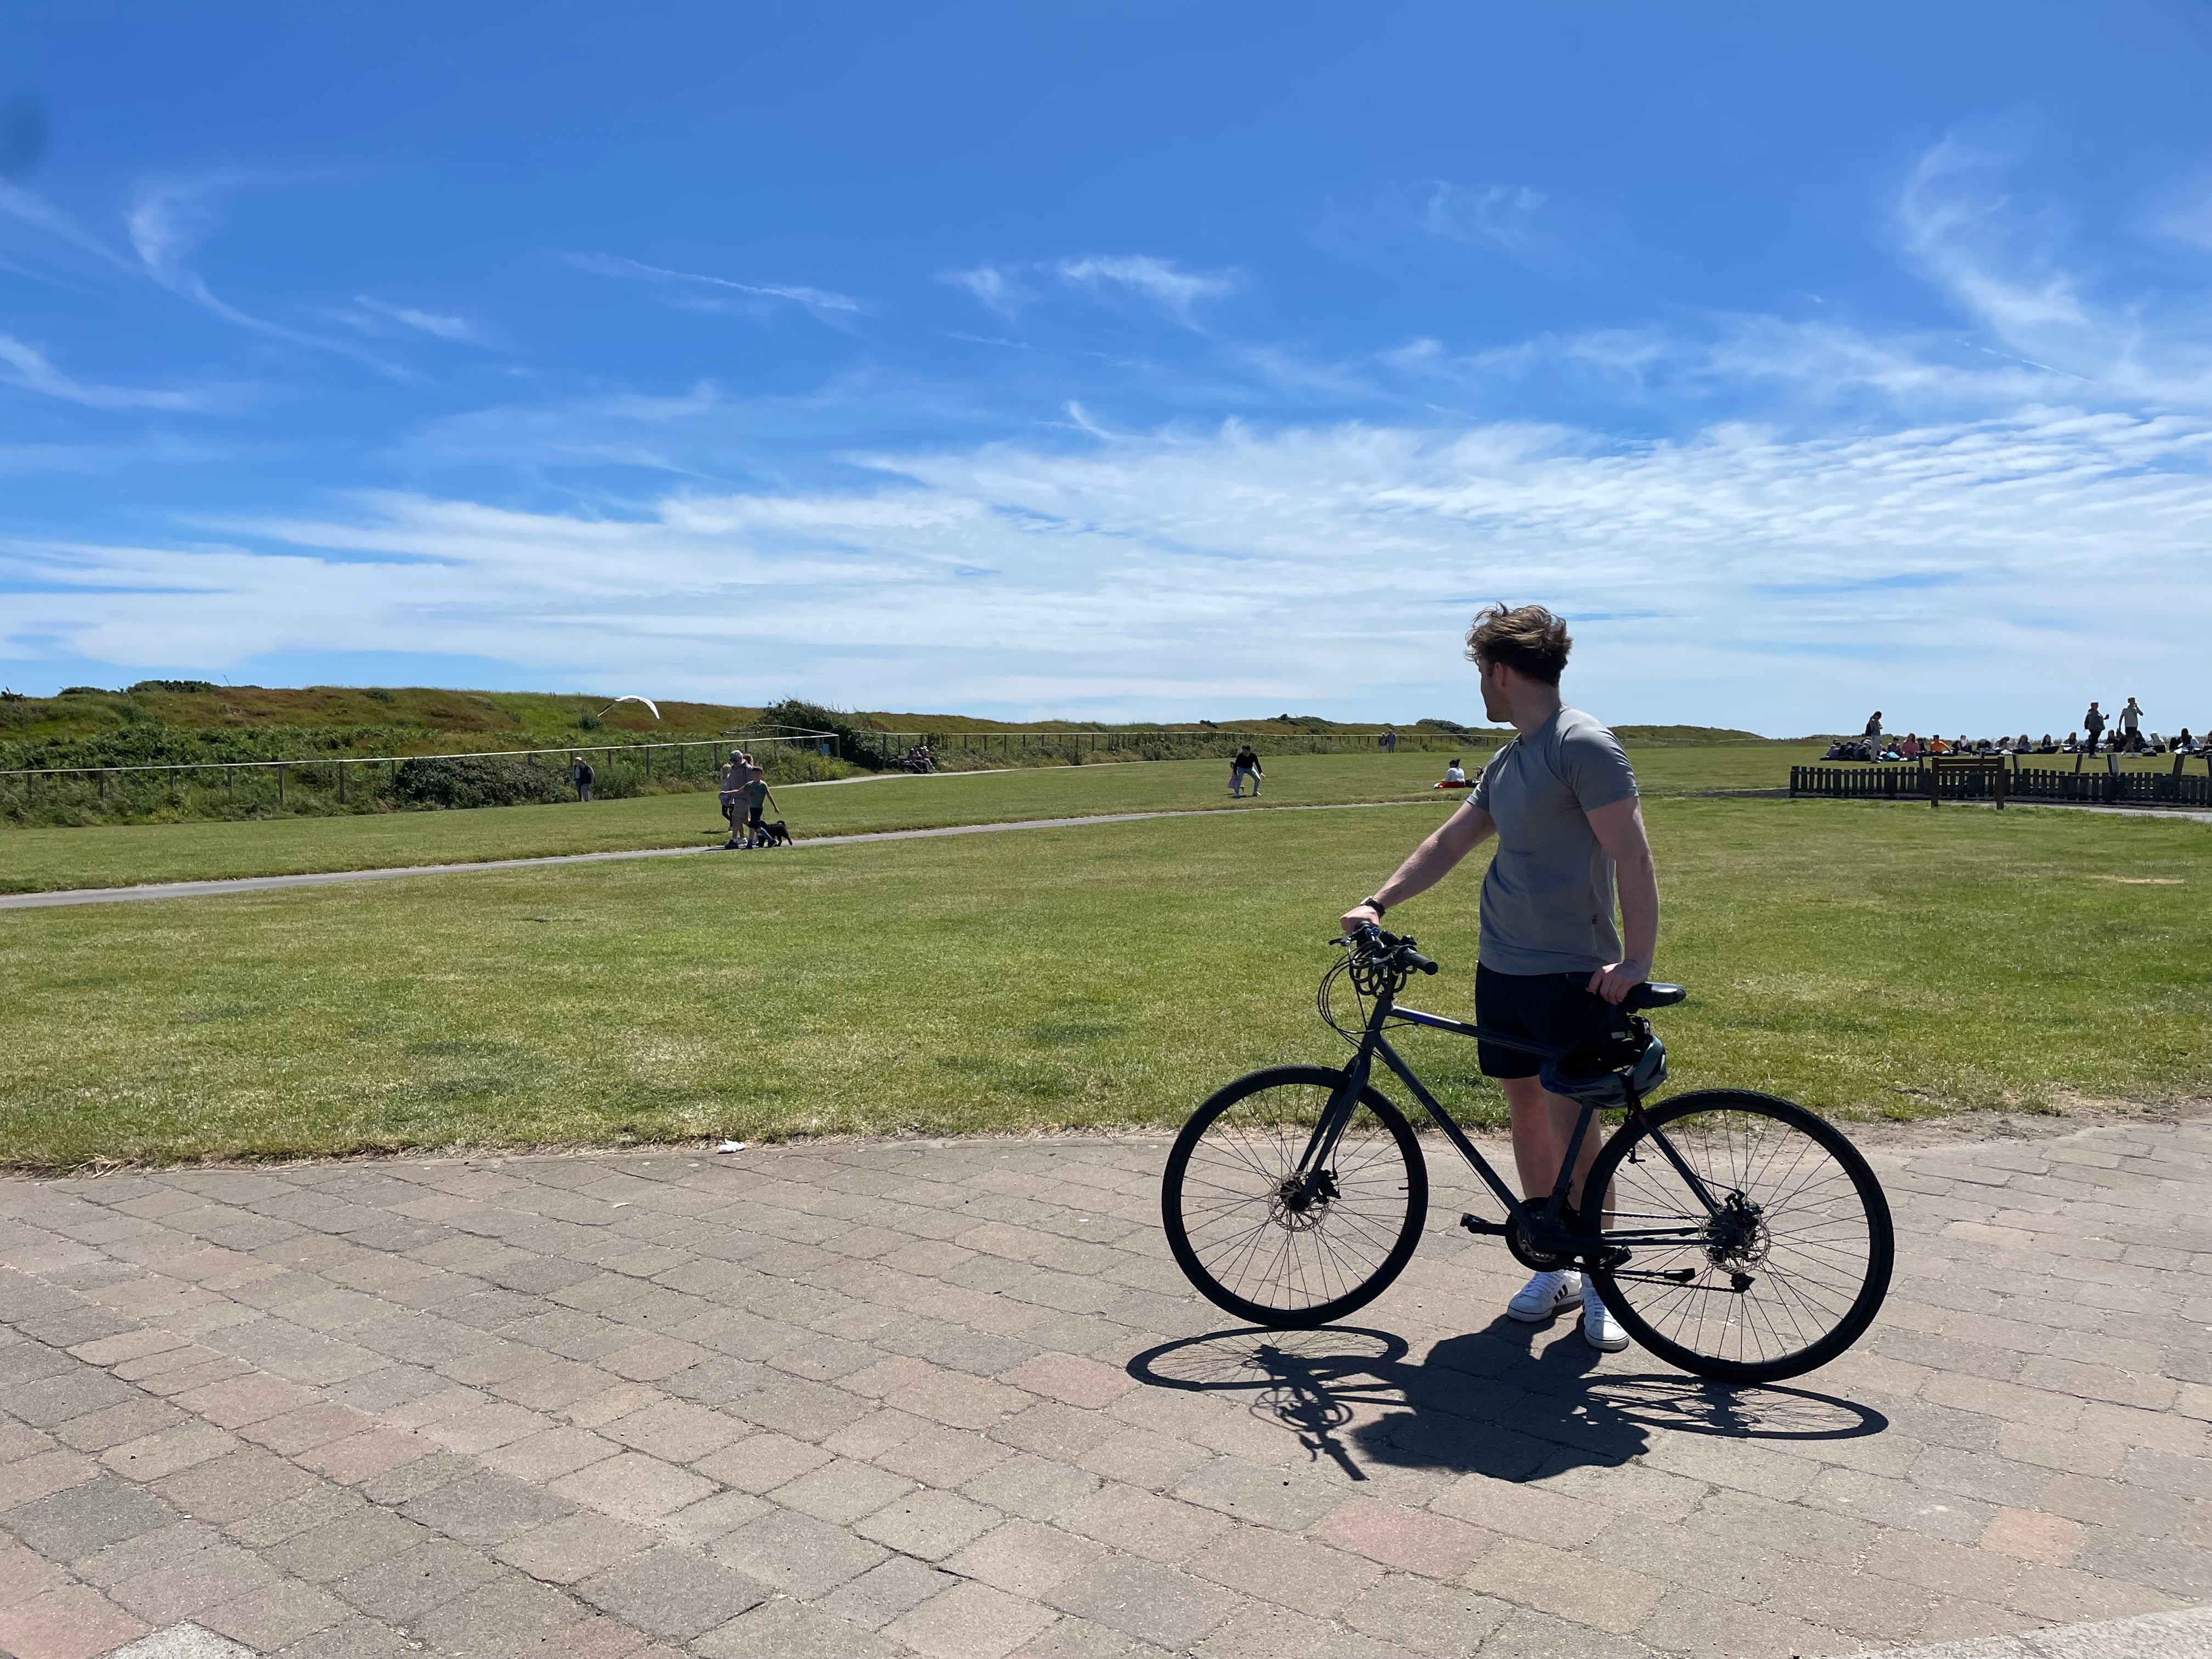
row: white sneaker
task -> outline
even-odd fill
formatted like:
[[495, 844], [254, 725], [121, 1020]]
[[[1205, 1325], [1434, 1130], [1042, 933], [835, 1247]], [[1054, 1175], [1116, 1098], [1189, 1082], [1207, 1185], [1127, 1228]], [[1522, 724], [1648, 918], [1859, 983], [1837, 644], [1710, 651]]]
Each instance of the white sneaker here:
[[1583, 1308], [1582, 1333], [1592, 1346], [1603, 1352], [1620, 1352], [1630, 1344], [1627, 1334], [1603, 1303], [1594, 1285], [1585, 1284], [1580, 1288]]
[[1559, 1312], [1574, 1304], [1584, 1293], [1582, 1275], [1574, 1270], [1555, 1270], [1536, 1273], [1509, 1303], [1506, 1310], [1510, 1317], [1527, 1322], [1540, 1322], [1552, 1319]]

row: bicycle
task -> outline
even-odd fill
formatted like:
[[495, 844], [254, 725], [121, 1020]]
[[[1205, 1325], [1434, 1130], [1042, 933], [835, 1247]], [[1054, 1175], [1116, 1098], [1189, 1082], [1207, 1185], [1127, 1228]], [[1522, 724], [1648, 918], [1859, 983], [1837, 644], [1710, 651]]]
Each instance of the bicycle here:
[[[1162, 1212], [1170, 1248], [1187, 1279], [1214, 1304], [1263, 1328], [1303, 1328], [1333, 1323], [1380, 1297], [1409, 1262], [1425, 1221], [1429, 1189], [1425, 1153], [1408, 1119], [1370, 1079], [1378, 1055], [1507, 1211], [1504, 1223], [1463, 1214], [1468, 1231], [1503, 1238], [1514, 1257], [1532, 1270], [1581, 1269], [1626, 1331], [1657, 1358], [1696, 1375], [1745, 1383], [1778, 1381], [1828, 1364], [1864, 1334], [1885, 1297], [1895, 1256], [1892, 1217], [1878, 1180], [1852, 1143], [1824, 1118], [1777, 1097], [1737, 1089], [1702, 1089], [1644, 1103], [1665, 1078], [1664, 1049], [1640, 1013], [1682, 1002], [1682, 987], [1648, 981], [1630, 993], [1619, 1030], [1564, 1050], [1510, 1037], [1473, 1024], [1397, 1006], [1412, 974], [1438, 971], [1413, 940], [1368, 926], [1337, 943], [1344, 953], [1323, 976], [1316, 1004], [1324, 1021], [1355, 1048], [1344, 1066], [1282, 1066], [1258, 1070], [1221, 1088], [1198, 1108], [1174, 1142], [1162, 1181]], [[1409, 1025], [1476, 1038], [1538, 1057], [1544, 1086], [1582, 1105], [1556, 1180], [1540, 1205], [1510, 1189], [1392, 1046], [1384, 1031]], [[1581, 1206], [1569, 1204], [1576, 1157], [1602, 1110], [1626, 1113], [1590, 1167]], [[1339, 1023], [1330, 999], [1340, 978], [1350, 980], [1364, 1016], [1356, 1030]]]

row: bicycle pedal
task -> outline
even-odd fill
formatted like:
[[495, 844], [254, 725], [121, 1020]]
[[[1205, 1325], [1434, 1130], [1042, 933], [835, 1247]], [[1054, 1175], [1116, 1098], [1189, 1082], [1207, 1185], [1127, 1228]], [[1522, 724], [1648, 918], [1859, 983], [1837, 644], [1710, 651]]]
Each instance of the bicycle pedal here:
[[1473, 1234], [1504, 1237], [1508, 1230], [1504, 1224], [1491, 1222], [1471, 1213], [1463, 1213], [1460, 1218], [1460, 1225]]

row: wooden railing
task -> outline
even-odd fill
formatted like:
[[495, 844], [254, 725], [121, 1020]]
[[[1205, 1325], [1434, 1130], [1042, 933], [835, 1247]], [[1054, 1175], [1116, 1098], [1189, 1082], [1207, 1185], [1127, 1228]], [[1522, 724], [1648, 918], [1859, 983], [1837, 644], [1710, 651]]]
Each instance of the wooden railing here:
[[1999, 766], [1937, 769], [1917, 762], [1909, 763], [1794, 766], [1790, 772], [1790, 797], [1958, 801], [2000, 799], [2212, 809], [2212, 763], [2204, 775], [2184, 775], [2178, 765], [2172, 771], [2069, 771], [2012, 765], [1998, 776]]

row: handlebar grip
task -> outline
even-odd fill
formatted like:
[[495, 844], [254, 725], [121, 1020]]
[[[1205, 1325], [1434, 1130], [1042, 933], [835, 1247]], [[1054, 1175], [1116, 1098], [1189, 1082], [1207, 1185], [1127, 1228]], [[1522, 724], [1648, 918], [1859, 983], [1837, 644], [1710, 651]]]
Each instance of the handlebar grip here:
[[1427, 975], [1434, 975], [1440, 970], [1437, 963], [1417, 951], [1408, 949], [1402, 951], [1402, 959], [1407, 966]]

